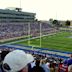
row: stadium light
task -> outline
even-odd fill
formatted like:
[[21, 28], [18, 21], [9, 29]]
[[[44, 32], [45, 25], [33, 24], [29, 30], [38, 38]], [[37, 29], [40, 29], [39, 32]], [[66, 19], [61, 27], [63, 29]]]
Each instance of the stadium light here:
[[21, 7], [21, 0], [20, 1], [20, 9]]

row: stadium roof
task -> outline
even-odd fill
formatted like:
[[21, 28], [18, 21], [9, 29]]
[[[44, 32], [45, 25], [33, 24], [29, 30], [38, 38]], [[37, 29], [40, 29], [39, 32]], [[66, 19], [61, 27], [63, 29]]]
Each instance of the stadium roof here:
[[[19, 11], [18, 11], [14, 9], [0, 9], [0, 12], [5, 13], [9, 13], [20, 14], [24, 14], [27, 15], [25, 14], [29, 15], [27, 14], [32, 15], [36, 15], [36, 13], [27, 12]], [[16, 9], [17, 9], [17, 8], [16, 7]]]

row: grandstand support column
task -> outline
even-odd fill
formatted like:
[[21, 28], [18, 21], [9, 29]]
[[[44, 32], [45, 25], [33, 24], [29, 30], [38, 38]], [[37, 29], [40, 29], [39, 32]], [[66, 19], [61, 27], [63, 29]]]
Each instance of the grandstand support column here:
[[29, 47], [30, 45], [30, 23], [28, 23], [28, 38], [29, 36], [28, 42]]
[[40, 23], [40, 48], [42, 43], [41, 41], [43, 40], [41, 40], [42, 34], [42, 23]]

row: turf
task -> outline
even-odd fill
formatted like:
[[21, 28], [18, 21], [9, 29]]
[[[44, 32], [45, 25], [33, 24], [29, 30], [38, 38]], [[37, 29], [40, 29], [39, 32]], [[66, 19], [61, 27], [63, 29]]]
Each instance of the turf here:
[[[72, 52], [72, 38], [69, 38], [69, 36], [72, 36], [72, 33], [68, 32], [60, 32], [58, 33], [57, 33], [53, 35], [41, 37], [41, 47], [44, 48], [48, 48], [54, 50], [58, 50], [65, 51]], [[35, 38], [37, 39], [32, 39], [30, 40], [30, 45], [33, 46], [40, 46], [40, 38]], [[29, 42], [28, 44], [29, 41], [21, 41], [23, 42], [18, 42], [14, 44], [18, 44], [21, 45], [19, 44], [24, 45], [29, 45]]]

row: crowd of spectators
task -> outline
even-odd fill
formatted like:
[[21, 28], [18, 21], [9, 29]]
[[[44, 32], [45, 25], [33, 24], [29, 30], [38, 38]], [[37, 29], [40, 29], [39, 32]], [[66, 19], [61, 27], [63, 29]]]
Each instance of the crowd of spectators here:
[[[42, 35], [43, 35], [57, 31], [56, 29], [55, 29], [47, 23], [44, 23], [34, 22], [32, 23], [0, 23], [0, 40], [12, 38], [17, 37], [28, 35], [31, 34], [29, 35], [35, 36], [39, 36], [40, 34], [40, 23], [41, 25], [41, 29]], [[29, 32], [30, 30], [30, 34]]]
[[[51, 56], [47, 57], [42, 55], [34, 54], [25, 53], [25, 52], [21, 50], [16, 50], [12, 49], [8, 50], [10, 49], [3, 49], [0, 53], [0, 66], [1, 68], [3, 64], [4, 68], [2, 68], [6, 70], [4, 71], [0, 71], [1, 72], [72, 72], [72, 53], [69, 59], [64, 59]], [[28, 57], [28, 61], [27, 59]]]

